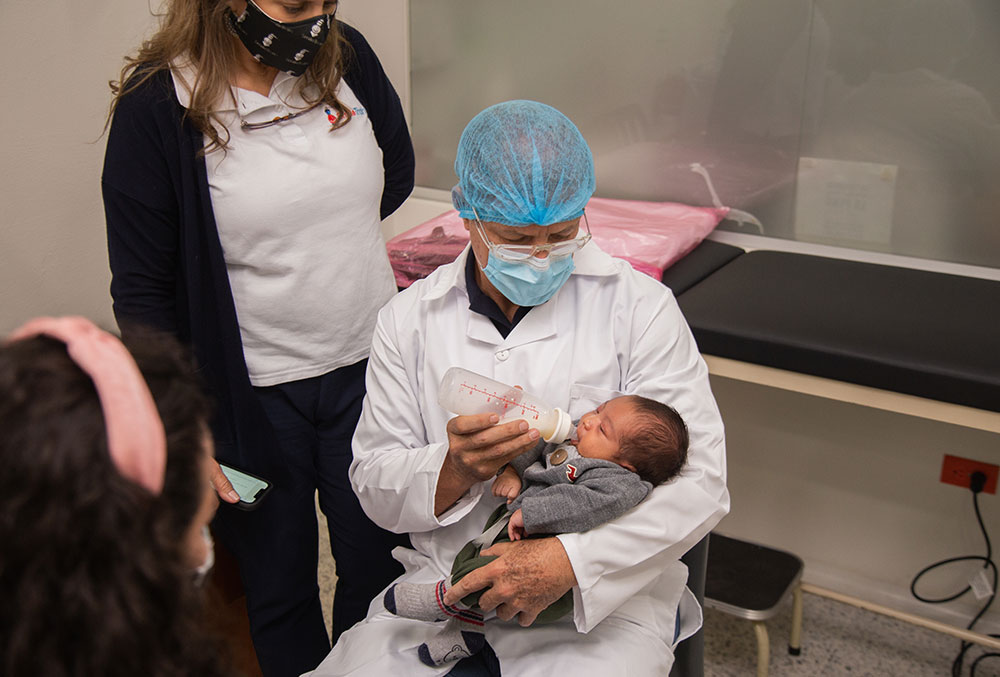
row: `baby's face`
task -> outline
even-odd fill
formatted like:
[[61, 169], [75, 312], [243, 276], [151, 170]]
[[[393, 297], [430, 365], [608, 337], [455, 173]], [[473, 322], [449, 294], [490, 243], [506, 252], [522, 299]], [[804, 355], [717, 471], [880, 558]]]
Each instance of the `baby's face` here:
[[580, 454], [585, 457], [602, 459], [622, 464], [619, 457], [620, 441], [631, 429], [634, 424], [635, 408], [629, 397], [618, 397], [602, 404], [595, 410], [581, 417], [576, 434], [576, 439], [572, 441]]

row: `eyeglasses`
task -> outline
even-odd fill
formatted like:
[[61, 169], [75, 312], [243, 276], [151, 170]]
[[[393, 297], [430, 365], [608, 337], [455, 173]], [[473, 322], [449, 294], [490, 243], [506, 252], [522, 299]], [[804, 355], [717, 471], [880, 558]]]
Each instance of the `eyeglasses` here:
[[323, 102], [318, 102], [308, 108], [282, 116], [276, 117], [271, 120], [262, 122], [252, 123], [242, 119], [240, 125], [244, 131], [251, 131], [265, 128], [288, 121], [305, 114], [318, 107]]
[[[495, 244], [489, 238], [474, 206], [473, 211], [480, 236], [494, 255], [505, 261], [515, 263], [524, 263], [542, 269], [547, 268], [549, 264], [548, 259], [558, 259], [573, 255], [587, 244], [592, 238], [585, 211], [583, 215], [583, 222], [586, 229], [586, 234], [571, 240], [546, 244], [528, 245]], [[537, 255], [544, 252], [548, 254], [546, 258], [541, 258]]]

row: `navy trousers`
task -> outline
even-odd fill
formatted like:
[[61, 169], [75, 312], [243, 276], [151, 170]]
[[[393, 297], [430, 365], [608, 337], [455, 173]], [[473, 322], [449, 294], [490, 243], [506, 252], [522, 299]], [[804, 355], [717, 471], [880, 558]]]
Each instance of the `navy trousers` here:
[[314, 494], [318, 490], [320, 507], [328, 521], [331, 545], [338, 577], [333, 605], [333, 640], [367, 614], [369, 603], [403, 568], [389, 556], [395, 545], [408, 545], [408, 538], [381, 530], [365, 515], [349, 483], [348, 470], [352, 459], [351, 440], [361, 412], [367, 359], [319, 377], [254, 389], [280, 441], [280, 453], [290, 479], [274, 485], [255, 511], [242, 511], [222, 505], [213, 525], [218, 538], [235, 554], [246, 593], [251, 635], [264, 677], [296, 677], [316, 667], [332, 647], [323, 620], [317, 580], [318, 552], [318, 529]]

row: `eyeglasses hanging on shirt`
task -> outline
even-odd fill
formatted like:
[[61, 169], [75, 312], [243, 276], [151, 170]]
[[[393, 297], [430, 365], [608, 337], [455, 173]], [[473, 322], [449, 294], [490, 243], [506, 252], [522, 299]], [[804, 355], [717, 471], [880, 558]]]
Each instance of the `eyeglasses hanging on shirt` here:
[[322, 102], [318, 102], [308, 108], [292, 113], [287, 114], [283, 116], [279, 116], [267, 121], [257, 122], [249, 122], [245, 119], [241, 119], [240, 126], [244, 131], [251, 131], [265, 128], [291, 120], [305, 114], [322, 105]]

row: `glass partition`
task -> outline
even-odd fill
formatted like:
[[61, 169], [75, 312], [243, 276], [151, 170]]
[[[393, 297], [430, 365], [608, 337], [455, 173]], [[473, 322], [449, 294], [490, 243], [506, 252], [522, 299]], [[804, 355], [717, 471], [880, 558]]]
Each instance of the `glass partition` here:
[[[1000, 268], [1000, 53], [1000, 1], [987, 0], [631, 0], [619, 4], [589, 0], [511, 0], [501, 3], [466, 0], [416, 0], [410, 3], [412, 119], [419, 185], [448, 189], [455, 183], [453, 161], [460, 131], [472, 116], [487, 105], [514, 98], [536, 99], [558, 107], [576, 122], [594, 150], [599, 196], [709, 204], [713, 200], [702, 176], [690, 170], [695, 162], [707, 169], [721, 203], [755, 214], [768, 236]], [[757, 233], [757, 227], [726, 221], [721, 227]]]

